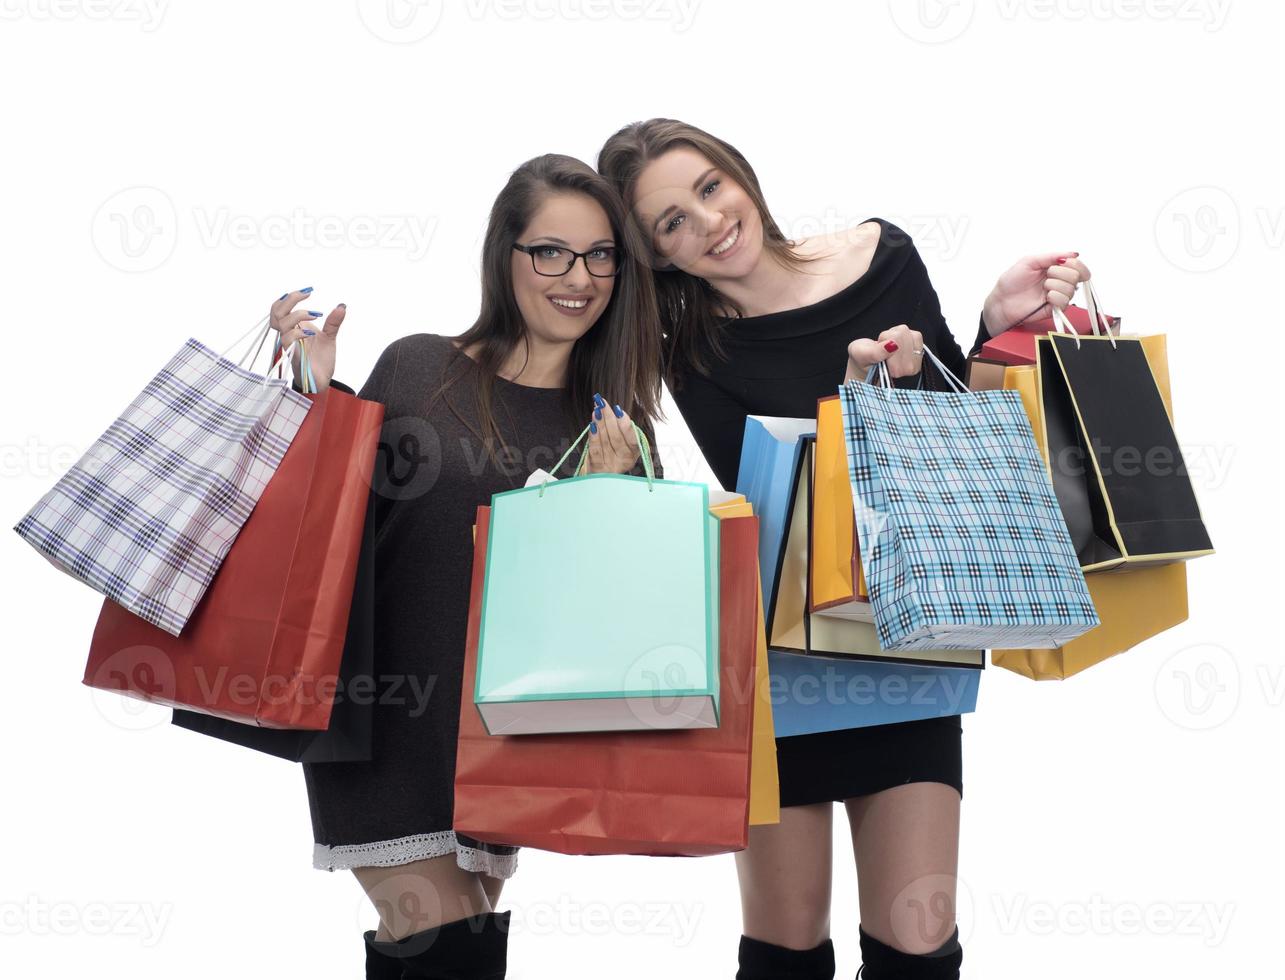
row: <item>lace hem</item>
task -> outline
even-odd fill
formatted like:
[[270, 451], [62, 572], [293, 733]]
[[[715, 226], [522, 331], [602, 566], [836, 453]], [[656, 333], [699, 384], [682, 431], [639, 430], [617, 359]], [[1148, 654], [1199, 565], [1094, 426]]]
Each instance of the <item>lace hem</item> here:
[[313, 865], [315, 869], [331, 871], [367, 867], [389, 867], [455, 853], [457, 863], [461, 868], [499, 878], [510, 878], [517, 869], [517, 854], [497, 854], [483, 849], [460, 844], [453, 831], [442, 831], [365, 844], [335, 845], [314, 844]]
[[495, 878], [507, 879], [515, 873], [517, 868], [518, 854], [498, 854], [479, 848], [475, 848], [456, 842], [456, 855], [457, 863], [462, 869], [482, 873]]

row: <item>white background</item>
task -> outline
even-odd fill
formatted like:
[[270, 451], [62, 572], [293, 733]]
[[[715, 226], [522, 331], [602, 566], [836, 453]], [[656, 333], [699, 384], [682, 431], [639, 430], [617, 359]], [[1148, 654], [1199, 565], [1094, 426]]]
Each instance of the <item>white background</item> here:
[[[960, 910], [967, 978], [1281, 975], [1282, 863], [1281, 451], [1282, 7], [1245, 0], [963, 0], [830, 5], [678, 0], [439, 0], [433, 2], [141, 4], [119, 0], [0, 0], [3, 168], [0, 250], [9, 365], [0, 439], [4, 512], [14, 524], [189, 335], [226, 347], [284, 290], [314, 285], [313, 309], [349, 303], [337, 377], [357, 387], [386, 343], [411, 332], [461, 333], [476, 315], [479, 241], [493, 196], [520, 161], [551, 150], [593, 161], [601, 142], [622, 123], [661, 114], [694, 122], [735, 143], [756, 166], [774, 214], [799, 236], [883, 215], [914, 234], [957, 337], [968, 347], [983, 298], [1000, 272], [1027, 252], [1078, 249], [1128, 331], [1168, 333], [1177, 424], [1217, 553], [1190, 564], [1190, 622], [1066, 683], [1039, 683], [988, 668], [977, 713], [966, 719]], [[0, 967], [8, 976], [360, 976], [362, 931], [376, 919], [350, 874], [316, 872], [302, 777], [297, 767], [167, 727], [168, 712], [93, 694], [79, 682], [100, 598], [54, 570], [15, 535], [1, 540], [8, 630], [0, 718], [6, 787], [0, 826]], [[581, 859], [526, 851], [506, 897], [515, 914], [511, 977], [731, 977], [740, 930], [733, 860]], [[834, 932], [841, 978], [856, 973], [856, 882], [843, 820], [837, 821]], [[670, 477], [710, 476], [673, 407], [658, 437]]]

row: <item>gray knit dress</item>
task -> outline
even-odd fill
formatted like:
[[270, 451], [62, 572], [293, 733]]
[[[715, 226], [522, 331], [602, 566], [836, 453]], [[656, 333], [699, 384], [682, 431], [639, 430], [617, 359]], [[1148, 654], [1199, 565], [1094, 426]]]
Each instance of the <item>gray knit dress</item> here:
[[[373, 711], [372, 760], [303, 765], [314, 836], [314, 868], [329, 870], [395, 865], [454, 853], [461, 868], [508, 878], [516, 869], [517, 849], [458, 837], [452, 830], [454, 776], [476, 508], [489, 503], [492, 494], [522, 486], [534, 468], [551, 470], [590, 418], [591, 404], [573, 417], [564, 406], [564, 389], [538, 388], [495, 379], [495, 416], [511, 452], [492, 461], [477, 437], [452, 410], [480, 432], [475, 407], [475, 385], [466, 376], [429, 410], [429, 402], [449, 366], [453, 377], [463, 356], [446, 337], [419, 333], [394, 342], [382, 354], [358, 396], [383, 403], [387, 407], [375, 465], [375, 614]], [[556, 475], [569, 476], [580, 448]]]

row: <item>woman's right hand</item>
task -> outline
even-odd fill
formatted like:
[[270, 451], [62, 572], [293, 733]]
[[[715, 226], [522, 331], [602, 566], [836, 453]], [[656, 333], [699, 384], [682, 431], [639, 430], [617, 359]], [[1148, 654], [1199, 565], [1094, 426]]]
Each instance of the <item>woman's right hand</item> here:
[[[336, 359], [336, 336], [346, 314], [346, 303], [337, 305], [325, 319], [319, 331], [315, 322], [322, 314], [316, 311], [294, 309], [295, 305], [308, 298], [311, 292], [309, 288], [287, 293], [270, 306], [269, 325], [280, 333], [283, 349], [302, 337], [306, 343], [311, 368], [318, 390], [326, 389], [334, 374]], [[301, 355], [297, 348], [292, 358], [295, 375], [300, 376]]]

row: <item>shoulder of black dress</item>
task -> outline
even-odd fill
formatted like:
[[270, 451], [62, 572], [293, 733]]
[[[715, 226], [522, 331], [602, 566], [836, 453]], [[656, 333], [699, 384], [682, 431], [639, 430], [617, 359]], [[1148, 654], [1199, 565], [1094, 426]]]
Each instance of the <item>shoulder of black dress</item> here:
[[913, 237], [909, 232], [889, 220], [876, 216], [867, 220], [879, 223], [881, 230], [880, 244], [890, 247], [909, 245], [913, 247]]
[[404, 336], [397, 343], [404, 347], [420, 349], [445, 349], [449, 347], [451, 338], [431, 333], [417, 333]]
[[389, 345], [388, 350], [395, 352], [400, 356], [413, 355], [423, 361], [439, 361], [457, 350], [451, 341], [452, 337], [428, 333], [419, 333], [403, 336]]

